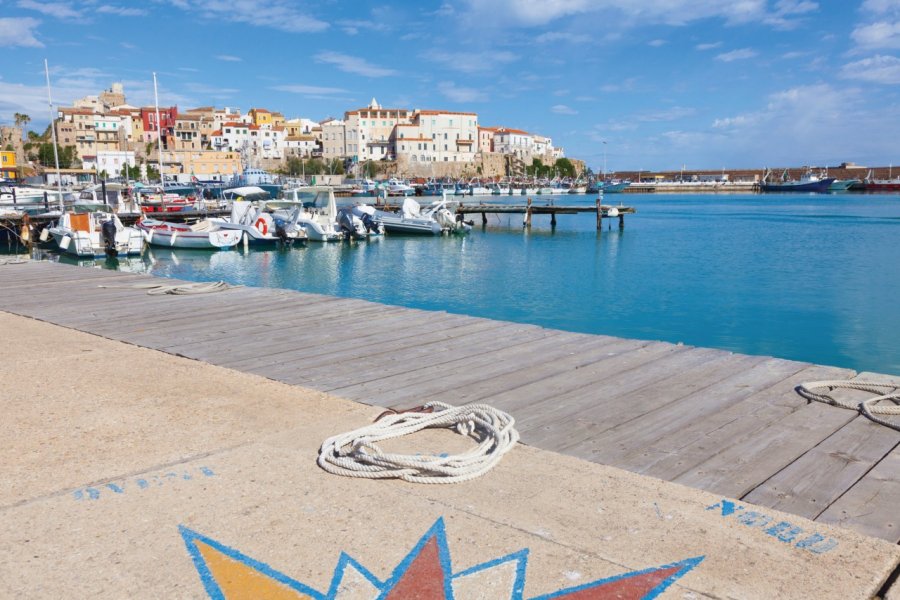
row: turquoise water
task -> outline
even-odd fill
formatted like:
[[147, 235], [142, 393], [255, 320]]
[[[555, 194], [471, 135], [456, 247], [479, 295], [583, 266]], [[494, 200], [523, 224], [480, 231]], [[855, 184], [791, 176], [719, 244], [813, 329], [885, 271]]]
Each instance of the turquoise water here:
[[[605, 199], [635, 206], [639, 214], [626, 216], [626, 227], [596, 232], [593, 214], [560, 215], [554, 232], [546, 216], [536, 216], [531, 231], [521, 228], [522, 215], [490, 216], [486, 230], [478, 223], [468, 237], [427, 238], [394, 236], [370, 242], [331, 245], [315, 244], [291, 251], [211, 252], [154, 250], [142, 263], [121, 265], [162, 276], [284, 288], [533, 324], [566, 330], [674, 342], [900, 375], [900, 196], [847, 195], [705, 196], [623, 195]], [[556, 203], [592, 203], [594, 199], [566, 197]]]

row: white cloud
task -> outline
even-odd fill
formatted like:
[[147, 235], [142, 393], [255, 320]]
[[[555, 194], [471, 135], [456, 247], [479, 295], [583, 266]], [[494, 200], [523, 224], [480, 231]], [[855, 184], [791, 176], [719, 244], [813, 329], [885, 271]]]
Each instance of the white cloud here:
[[655, 47], [659, 47], [663, 46], [667, 44], [667, 41], [662, 39], [655, 39], [648, 42], [648, 46]]
[[575, 44], [582, 44], [590, 42], [592, 39], [591, 35], [559, 31], [548, 31], [537, 36], [534, 40], [539, 43], [548, 43], [561, 42]]
[[213, 21], [221, 20], [271, 28], [292, 33], [320, 32], [328, 28], [329, 24], [298, 10], [297, 3], [290, 0], [167, 0], [171, 5]]
[[900, 0], [865, 0], [861, 6], [860, 11], [865, 14], [874, 14], [900, 13]]
[[454, 102], [463, 103], [484, 102], [488, 100], [487, 94], [483, 91], [475, 88], [461, 87], [457, 86], [452, 82], [441, 82], [438, 87], [439, 90], [445, 97]]
[[334, 65], [340, 70], [346, 72], [374, 78], [391, 76], [399, 74], [395, 70], [370, 64], [365, 59], [336, 52], [327, 51], [316, 54], [315, 58], [317, 62]]
[[731, 24], [758, 22], [781, 28], [794, 26], [796, 18], [818, 9], [818, 3], [807, 0], [778, 0], [770, 11], [768, 0], [466, 0], [469, 10], [469, 24], [508, 25], [510, 21], [514, 24], [529, 26], [543, 25], [563, 18], [590, 15], [594, 19], [602, 19], [604, 23], [614, 22], [619, 27], [653, 24], [683, 25], [687, 23], [712, 18], [719, 18]]
[[274, 86], [269, 89], [305, 95], [317, 95], [321, 96], [339, 94], [345, 94], [349, 92], [341, 88], [314, 86], [298, 84], [287, 84]]
[[423, 56], [430, 61], [440, 63], [451, 69], [465, 73], [481, 73], [493, 71], [498, 67], [518, 60], [518, 56], [509, 51], [471, 52], [460, 52], [430, 51]]
[[0, 18], [0, 47], [20, 46], [23, 47], [43, 47], [43, 45], [35, 36], [35, 28], [41, 23], [36, 19], [27, 17], [25, 18]]
[[215, 58], [222, 61], [229, 62], [243, 62], [243, 58], [231, 55], [226, 55], [216, 55]]
[[148, 14], [147, 10], [139, 8], [129, 8], [110, 5], [102, 5], [92, 10], [102, 14], [108, 14], [126, 17], [143, 16]]
[[900, 84], [900, 57], [877, 55], [873, 57], [864, 59], [844, 65], [840, 72], [841, 78], [852, 79], [883, 84]]
[[558, 104], [551, 107], [551, 112], [562, 115], [577, 115], [578, 111], [566, 105]]
[[857, 27], [853, 31], [851, 36], [856, 43], [862, 48], [870, 49], [881, 48], [900, 48], [900, 22], [892, 22], [880, 21], [873, 23]]
[[84, 17], [82, 12], [72, 7], [71, 4], [63, 2], [39, 2], [35, 0], [20, 0], [17, 4], [19, 8], [36, 11], [48, 16], [60, 19], [69, 19], [80, 20]]
[[699, 51], [706, 51], [717, 48], [722, 46], [722, 42], [715, 42], [713, 43], [702, 43], [695, 46], [695, 49]]
[[724, 62], [732, 62], [738, 60], [746, 60], [754, 57], [758, 54], [755, 50], [748, 48], [744, 48], [724, 53], [718, 54], [714, 59]]

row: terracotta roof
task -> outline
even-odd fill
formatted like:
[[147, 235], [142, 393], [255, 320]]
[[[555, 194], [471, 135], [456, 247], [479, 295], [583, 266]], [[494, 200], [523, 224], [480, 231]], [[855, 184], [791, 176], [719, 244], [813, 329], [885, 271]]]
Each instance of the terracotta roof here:
[[233, 122], [228, 122], [223, 124], [223, 127], [230, 127], [243, 128], [247, 128], [251, 126], [243, 123]]
[[500, 134], [506, 133], [520, 135], [531, 135], [527, 132], [522, 130], [517, 129], [505, 128], [498, 128], [496, 132]]
[[415, 113], [422, 115], [444, 115], [442, 114], [451, 115], [457, 115], [476, 116], [477, 118], [477, 113], [467, 112], [441, 111], [433, 110], [419, 110]]
[[499, 128], [495, 127], [483, 127], [479, 126], [478, 129], [480, 131], [490, 131], [494, 132], [498, 131]]

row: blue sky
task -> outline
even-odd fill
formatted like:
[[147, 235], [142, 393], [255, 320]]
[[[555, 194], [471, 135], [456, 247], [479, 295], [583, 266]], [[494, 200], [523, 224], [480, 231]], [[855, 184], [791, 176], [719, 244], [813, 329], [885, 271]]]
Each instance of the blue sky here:
[[309, 2], [282, 0], [87, 0], [77, 1], [0, 0], [0, 123], [10, 123], [14, 112], [28, 112], [37, 126], [48, 121], [42, 59], [51, 63], [54, 101], [63, 104], [122, 80], [130, 104], [152, 104], [152, 71], [159, 73], [161, 104], [261, 107], [318, 120], [367, 104], [373, 96], [386, 107], [477, 111], [482, 125], [515, 127], [550, 136], [571, 155], [600, 170], [606, 143], [608, 170], [729, 168], [854, 162], [871, 165], [900, 164], [900, 0], [491, 0], [351, 2], [336, 0]]

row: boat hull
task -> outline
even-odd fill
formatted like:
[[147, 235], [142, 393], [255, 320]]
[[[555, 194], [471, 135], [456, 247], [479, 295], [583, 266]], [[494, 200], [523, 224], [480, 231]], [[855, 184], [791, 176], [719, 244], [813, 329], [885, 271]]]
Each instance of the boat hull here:
[[195, 231], [187, 226], [158, 222], [143, 222], [137, 226], [143, 233], [148, 244], [160, 247], [215, 250], [232, 248], [240, 242], [243, 235], [242, 231], [220, 229], [203, 231]]
[[900, 179], [895, 181], [881, 182], [869, 182], [865, 183], [865, 191], [870, 192], [900, 192]]
[[[48, 230], [54, 241], [61, 252], [73, 256], [84, 258], [94, 258], [108, 255], [100, 234], [66, 230], [54, 227]], [[116, 234], [116, 256], [140, 255], [144, 241], [139, 231], [132, 228], [128, 228]]]
[[762, 183], [760, 187], [762, 192], [771, 193], [823, 193], [827, 192], [834, 181], [831, 177], [821, 180], [809, 182], [794, 182], [772, 183]]

